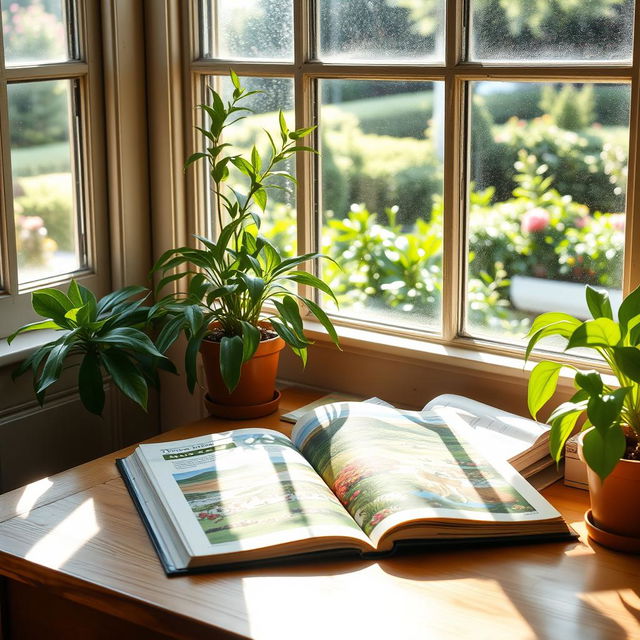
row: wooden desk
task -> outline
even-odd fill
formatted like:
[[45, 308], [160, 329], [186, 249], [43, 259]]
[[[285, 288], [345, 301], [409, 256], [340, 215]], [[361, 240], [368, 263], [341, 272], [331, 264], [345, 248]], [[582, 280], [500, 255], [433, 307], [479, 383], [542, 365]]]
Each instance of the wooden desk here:
[[[112, 460], [132, 452], [129, 448], [0, 497], [0, 574], [5, 575], [3, 623], [7, 637], [24, 638], [223, 638], [234, 637], [339, 640], [353, 638], [372, 640], [522, 638], [601, 639], [640, 638], [640, 557], [614, 553], [587, 541], [581, 519], [589, 498], [585, 492], [556, 485], [543, 492], [582, 535], [581, 541], [413, 554], [375, 562], [350, 561], [308, 562], [167, 579]], [[227, 421], [205, 420], [159, 436], [153, 440], [179, 439], [230, 427]], [[293, 390], [283, 394], [282, 412], [316, 398], [315, 393]], [[276, 416], [243, 424], [277, 427], [286, 433], [291, 429]]]

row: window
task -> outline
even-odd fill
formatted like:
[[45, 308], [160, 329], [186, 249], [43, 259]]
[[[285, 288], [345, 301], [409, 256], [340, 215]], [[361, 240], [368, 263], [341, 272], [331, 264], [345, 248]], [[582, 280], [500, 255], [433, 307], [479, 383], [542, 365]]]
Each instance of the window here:
[[96, 291], [108, 287], [108, 271], [104, 268], [106, 235], [104, 212], [105, 169], [100, 157], [104, 147], [98, 133], [103, 130], [99, 67], [95, 61], [98, 54], [97, 3], [71, 0], [1, 0], [2, 33], [0, 51], [0, 122], [2, 126], [0, 157], [3, 198], [0, 205], [0, 335], [7, 335], [30, 317], [30, 291], [39, 286], [57, 286], [76, 276]]
[[198, 30], [190, 68], [193, 100], [200, 102], [207, 84], [223, 89], [230, 66], [253, 88], [264, 88], [276, 102], [256, 104], [256, 113], [247, 119], [247, 138], [233, 141], [246, 149], [263, 126], [274, 124], [278, 106], [291, 111], [297, 128], [319, 123], [315, 144], [321, 151], [320, 158], [297, 157], [295, 169], [300, 187], [294, 199], [273, 201], [265, 231], [286, 251], [320, 250], [336, 258], [341, 270], [326, 262], [319, 268], [338, 294], [340, 309], [320, 301], [344, 324], [447, 343], [492, 344], [497, 348], [521, 344], [533, 317], [544, 310], [563, 310], [581, 316], [584, 283], [609, 288], [614, 303], [640, 276], [630, 230], [640, 214], [634, 200], [636, 173], [630, 170], [637, 149], [637, 105], [638, 62], [632, 62], [634, 0], [604, 0], [592, 3], [531, 3], [526, 0], [247, 0], [237, 3], [204, 0], [194, 3]]

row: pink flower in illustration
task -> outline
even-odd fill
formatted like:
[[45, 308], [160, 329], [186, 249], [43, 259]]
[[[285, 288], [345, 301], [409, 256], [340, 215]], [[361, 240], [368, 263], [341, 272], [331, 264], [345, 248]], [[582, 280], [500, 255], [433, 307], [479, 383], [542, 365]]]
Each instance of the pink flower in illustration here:
[[387, 508], [378, 512], [372, 516], [370, 523], [371, 526], [375, 526], [385, 518], [392, 513], [391, 509]]
[[547, 228], [550, 222], [550, 217], [548, 212], [544, 209], [538, 207], [527, 211], [524, 215], [521, 222], [521, 228], [524, 233], [529, 233], [542, 231]]

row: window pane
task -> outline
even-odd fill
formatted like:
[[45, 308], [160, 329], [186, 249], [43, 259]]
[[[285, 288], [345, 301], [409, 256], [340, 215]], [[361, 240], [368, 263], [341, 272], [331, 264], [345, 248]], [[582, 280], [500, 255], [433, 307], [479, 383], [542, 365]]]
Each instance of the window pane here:
[[573, 0], [542, 1], [524, 0], [471, 0], [472, 25], [470, 43], [471, 59], [478, 60], [534, 61], [548, 60], [553, 61], [630, 60], [634, 4], [633, 0], [598, 0], [587, 2], [577, 2]]
[[2, 18], [5, 59], [7, 66], [14, 66], [40, 64], [64, 61], [70, 59], [65, 3], [61, 0], [0, 0], [2, 11]]
[[[278, 141], [279, 125], [278, 113], [281, 109], [291, 130], [295, 126], [293, 88], [293, 80], [288, 78], [270, 78], [240, 77], [242, 85], [249, 91], [261, 91], [239, 102], [239, 106], [250, 108], [253, 113], [245, 113], [246, 118], [236, 125], [225, 129], [225, 141], [233, 144], [233, 153], [239, 153], [248, 158], [254, 144], [261, 155], [263, 168], [271, 156], [271, 148], [265, 129]], [[296, 226], [295, 186], [285, 178], [274, 177], [270, 183], [282, 188], [268, 189], [268, 199], [260, 232], [280, 249], [286, 255], [295, 255], [297, 245]], [[225, 103], [231, 100], [234, 88], [229, 77], [210, 76], [207, 80], [210, 86], [221, 94]], [[235, 167], [231, 167], [229, 183], [233, 188], [243, 193], [248, 191], [248, 178], [239, 172]], [[279, 165], [279, 169], [295, 177], [295, 158], [293, 157]], [[210, 203], [211, 228], [212, 232], [216, 229], [215, 218], [215, 205]]]
[[468, 234], [467, 331], [512, 341], [512, 336], [524, 336], [534, 315], [546, 311], [563, 311], [585, 319], [587, 311], [584, 302], [584, 284], [610, 288], [614, 302], [620, 299], [624, 241], [630, 90], [628, 85], [476, 82], [471, 84], [472, 113], [471, 118], [470, 192]]
[[[442, 193], [442, 142], [443, 84], [433, 82], [396, 82], [353, 80], [321, 80], [321, 199], [323, 212], [322, 251], [337, 260], [340, 268], [327, 261], [322, 263], [323, 276], [339, 297], [340, 314], [406, 326], [440, 328], [441, 309]], [[333, 310], [329, 300], [324, 305]]]
[[355, 61], [405, 60], [414, 61], [441, 61], [444, 57], [444, 0], [319, 0], [319, 57], [324, 60]]
[[14, 207], [18, 254], [19, 283], [23, 284], [75, 271], [84, 266], [79, 238], [79, 215], [75, 197], [76, 178], [74, 169], [72, 139], [72, 82], [67, 80], [50, 81], [9, 84], [8, 92]]
[[211, 0], [202, 2], [202, 39], [201, 48], [203, 57], [219, 59], [293, 61], [293, 4], [292, 0]]

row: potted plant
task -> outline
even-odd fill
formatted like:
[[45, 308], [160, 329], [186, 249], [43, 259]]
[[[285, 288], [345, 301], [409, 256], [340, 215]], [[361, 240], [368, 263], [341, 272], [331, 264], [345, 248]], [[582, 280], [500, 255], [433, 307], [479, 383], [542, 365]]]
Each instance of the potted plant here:
[[108, 374], [117, 388], [146, 411], [149, 386], [158, 387], [158, 368], [175, 372], [175, 367], [155, 346], [143, 330], [147, 323], [149, 307], [142, 305], [150, 292], [146, 288], [134, 286], [117, 290], [98, 300], [91, 291], [72, 280], [66, 295], [56, 289], [47, 288], [34, 291], [32, 295], [32, 307], [44, 320], [24, 325], [8, 338], [9, 344], [21, 333], [46, 329], [64, 332], [59, 338], [40, 347], [25, 360], [13, 374], [14, 379], [31, 369], [34, 379], [34, 388], [38, 401], [43, 404], [47, 390], [59, 379], [65, 369], [78, 366], [78, 385], [80, 398], [86, 410], [101, 416], [105, 402], [103, 375]]
[[[322, 256], [316, 252], [284, 259], [277, 247], [259, 234], [261, 216], [266, 208], [269, 190], [282, 187], [275, 180], [283, 178], [295, 184], [295, 179], [279, 168], [286, 159], [299, 152], [316, 152], [299, 142], [313, 131], [314, 127], [290, 131], [281, 111], [279, 115], [279, 132], [275, 137], [267, 131], [271, 154], [262, 158], [255, 146], [247, 157], [232, 152], [230, 144], [223, 140], [225, 130], [251, 110], [240, 104], [253, 93], [246, 90], [235, 73], [231, 71], [233, 98], [225, 104], [219, 94], [210, 88], [211, 103], [198, 106], [210, 119], [206, 128], [197, 127], [206, 140], [206, 149], [188, 157], [185, 168], [200, 160], [207, 163], [218, 226], [218, 236], [215, 240], [196, 235], [200, 248], [183, 247], [167, 250], [151, 270], [161, 274], [156, 291], [176, 280], [186, 282], [185, 288], [160, 300], [154, 311], [154, 317], [162, 316], [164, 324], [156, 343], [162, 353], [184, 332], [187, 340], [185, 363], [188, 389], [193, 392], [197, 380], [196, 363], [198, 352], [202, 353], [208, 388], [205, 400], [212, 414], [237, 418], [256, 417], [276, 410], [279, 398], [275, 383], [279, 353], [286, 343], [306, 363], [308, 340], [304, 333], [299, 304], [304, 305], [324, 327], [335, 344], [339, 345], [338, 336], [329, 318], [317, 303], [293, 290], [298, 283], [336, 299], [329, 286], [312, 274], [298, 269], [301, 264]], [[232, 166], [246, 179], [246, 194], [233, 187], [228, 180]], [[265, 303], [273, 306], [270, 312], [264, 310]]]
[[538, 341], [549, 336], [558, 336], [566, 341], [565, 351], [576, 348], [593, 350], [604, 361], [612, 377], [605, 380], [597, 370], [582, 370], [565, 362], [546, 360], [539, 362], [531, 372], [528, 388], [528, 406], [534, 419], [541, 408], [555, 393], [560, 372], [563, 367], [573, 369], [576, 392], [570, 400], [559, 405], [550, 415], [549, 422], [551, 426], [550, 442], [551, 454], [557, 462], [560, 458], [566, 441], [582, 418], [579, 454], [588, 466], [591, 508], [584, 517], [590, 537], [607, 546], [623, 550], [640, 552], [640, 286], [622, 301], [615, 322], [608, 294], [586, 286], [586, 301], [592, 318], [582, 322], [565, 313], [544, 313], [536, 318], [530, 330], [526, 355], [527, 359]]

